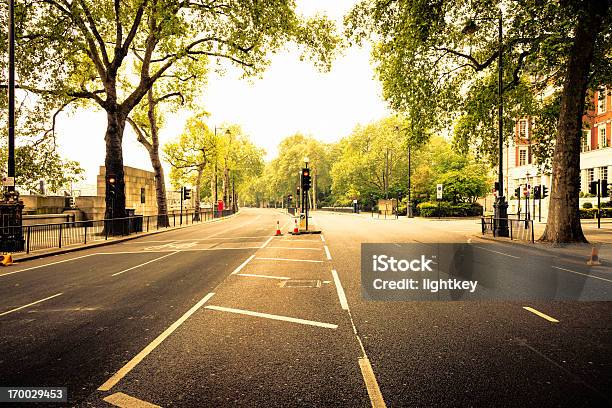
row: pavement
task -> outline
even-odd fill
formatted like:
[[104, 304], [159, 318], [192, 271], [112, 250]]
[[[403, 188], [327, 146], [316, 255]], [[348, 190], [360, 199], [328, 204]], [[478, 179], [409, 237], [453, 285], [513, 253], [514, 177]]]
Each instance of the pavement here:
[[[468, 243], [483, 248], [509, 277], [515, 271], [529, 277], [536, 272], [521, 271], [523, 259], [543, 256], [538, 249], [477, 239], [478, 226], [474, 221], [382, 220], [320, 212], [313, 213], [312, 226], [322, 230], [322, 234], [289, 236], [293, 219], [273, 209], [246, 209], [227, 221], [165, 232], [107, 246], [18, 263], [0, 272], [0, 386], [68, 386], [69, 403], [57, 406], [100, 407], [279, 407], [530, 406], [545, 407], [610, 406], [612, 399], [612, 302], [494, 301], [367, 301], [361, 296], [360, 253], [362, 243], [405, 243], [427, 245], [443, 242]], [[583, 262], [562, 255], [555, 258], [556, 276], [565, 281], [581, 280], [604, 294], [612, 288], [612, 268], [605, 265], [587, 269]], [[284, 235], [274, 236], [278, 220]]]

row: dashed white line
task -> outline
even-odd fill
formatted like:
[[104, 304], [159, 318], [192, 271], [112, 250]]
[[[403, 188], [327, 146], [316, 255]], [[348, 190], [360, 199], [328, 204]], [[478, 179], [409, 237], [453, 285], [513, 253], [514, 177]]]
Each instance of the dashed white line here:
[[255, 256], [255, 253], [248, 258], [234, 270], [231, 274], [236, 274], [246, 266]]
[[332, 270], [333, 279], [336, 287], [337, 292], [342, 309], [347, 310], [348, 312], [349, 309], [347, 299], [336, 270]]
[[264, 278], [271, 279], [284, 280], [288, 280], [291, 278], [287, 277], [273, 276], [268, 275], [250, 274], [249, 274], [240, 273], [235, 275], [239, 276], [250, 277]]
[[593, 275], [591, 275], [575, 271], [564, 268], [553, 266], [552, 267], [552, 268], [576, 274], [584, 276], [591, 278], [602, 280], [608, 282], [612, 282], [612, 280], [597, 276]]
[[21, 272], [23, 272], [36, 269], [54, 265], [67, 262], [84, 258], [89, 257], [94, 255], [98, 255], [98, 253], [92, 253], [94, 254], [89, 254], [85, 255], [62, 260], [41, 265], [31, 267], [18, 270], [0, 274], [0, 277], [9, 275]]
[[108, 391], [114, 386], [160, 344], [182, 324], [186, 320], [214, 295], [214, 293], [209, 293], [197, 303], [148, 345], [121, 368], [103, 384], [97, 389], [100, 391]]
[[261, 248], [265, 248], [270, 242], [273, 238], [275, 236], [271, 236], [259, 247]]
[[204, 308], [212, 310], [221, 311], [239, 314], [276, 320], [302, 324], [332, 329], [336, 329], [338, 326], [334, 324], [319, 322], [315, 321], [296, 318], [286, 316], [276, 315], [264, 313], [241, 309], [228, 308], [219, 306], [207, 306]]
[[320, 235], [321, 241], [325, 242], [325, 238], [324, 238], [323, 234]]
[[331, 260], [332, 259], [329, 249], [327, 245], [324, 246], [324, 247], [327, 259], [327, 260]]
[[116, 276], [135, 269], [139, 268], [143, 266], [160, 260], [164, 258], [168, 257], [177, 253], [181, 251], [175, 251], [173, 252], [154, 259], [135, 266], [129, 268], [113, 274], [110, 276]]
[[8, 315], [9, 314], [23, 309], [40, 303], [45, 301], [59, 296], [63, 294], [64, 293], [59, 293], [45, 298], [16, 308], [2, 313], [0, 313], [0, 316]]
[[257, 257], [256, 260], [267, 260], [282, 261], [301, 262], [320, 263], [324, 261], [316, 260], [294, 259], [288, 258], [279, 258], [261, 257]]
[[277, 249], [296, 250], [306, 250], [321, 251], [321, 248], [317, 248], [299, 247], [286, 247], [268, 246], [267, 249]]
[[558, 323], [560, 321], [548, 315], [533, 308], [526, 306], [525, 306], [522, 308], [540, 317], [544, 318], [544, 319], [554, 323]]

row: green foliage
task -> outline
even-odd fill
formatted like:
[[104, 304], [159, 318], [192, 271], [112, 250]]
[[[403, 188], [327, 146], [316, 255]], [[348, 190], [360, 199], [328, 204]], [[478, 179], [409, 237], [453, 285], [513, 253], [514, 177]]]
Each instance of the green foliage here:
[[425, 217], [458, 217], [481, 216], [483, 211], [482, 206], [476, 203], [462, 203], [454, 204], [450, 202], [443, 201], [439, 202], [427, 202], [419, 203], [417, 206], [418, 215]]
[[584, 204], [583, 202], [582, 208], [587, 209], [593, 208], [593, 206], [591, 202], [585, 202]]
[[[578, 211], [580, 211], [580, 218], [583, 219], [596, 219], [597, 217], [597, 212], [598, 212], [597, 208], [582, 208]], [[601, 217], [604, 218], [611, 218], [612, 216], [612, 208], [602, 208], [601, 211]]]

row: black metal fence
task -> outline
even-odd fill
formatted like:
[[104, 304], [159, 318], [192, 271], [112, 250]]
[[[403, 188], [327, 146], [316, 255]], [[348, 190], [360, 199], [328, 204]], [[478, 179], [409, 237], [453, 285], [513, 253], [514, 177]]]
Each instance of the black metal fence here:
[[138, 216], [92, 221], [81, 221], [50, 224], [43, 224], [15, 227], [0, 227], [0, 247], [6, 247], [8, 243], [4, 242], [8, 237], [17, 236], [20, 231], [24, 241], [23, 251], [27, 253], [40, 250], [67, 247], [67, 246], [85, 244], [97, 241], [103, 241], [113, 237], [126, 236], [185, 225], [190, 225], [228, 216], [234, 214], [232, 210], [215, 211], [209, 209], [197, 211], [185, 211], [181, 213], [172, 213], [165, 215]]
[[505, 218], [495, 218], [492, 216], [487, 216], [485, 217], [481, 217], [481, 224], [482, 234], [492, 234], [495, 238], [497, 235], [497, 228], [500, 222], [508, 225], [509, 238], [512, 240], [524, 241], [534, 243], [534, 235], [533, 220], [525, 220]]

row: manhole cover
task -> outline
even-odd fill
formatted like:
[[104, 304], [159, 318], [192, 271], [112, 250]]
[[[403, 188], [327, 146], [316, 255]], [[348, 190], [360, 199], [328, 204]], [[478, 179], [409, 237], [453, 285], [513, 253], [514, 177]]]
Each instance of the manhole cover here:
[[281, 287], [296, 288], [317, 288], [321, 287], [321, 280], [297, 279], [290, 279], [282, 282]]

